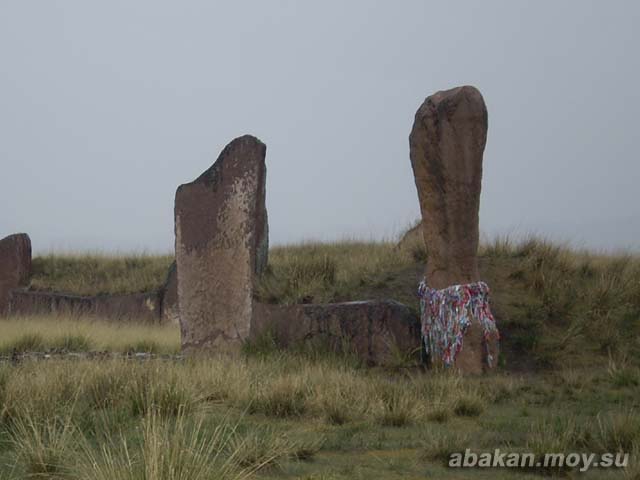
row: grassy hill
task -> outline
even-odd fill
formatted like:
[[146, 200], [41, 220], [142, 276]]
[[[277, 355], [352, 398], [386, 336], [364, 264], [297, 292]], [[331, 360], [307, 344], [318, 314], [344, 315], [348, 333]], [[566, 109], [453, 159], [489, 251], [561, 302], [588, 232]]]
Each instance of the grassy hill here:
[[[515, 242], [501, 238], [481, 247], [479, 254], [481, 276], [492, 288], [492, 304], [503, 338], [503, 365], [510, 369], [527, 369], [561, 365], [588, 365], [598, 363], [612, 355], [617, 357], [640, 358], [640, 258], [632, 256], [608, 256], [574, 250], [535, 238]], [[420, 237], [408, 237], [399, 247], [395, 242], [361, 242], [313, 243], [275, 247], [271, 249], [269, 268], [259, 288], [260, 300], [270, 303], [320, 303], [367, 299], [393, 298], [418, 311], [416, 287], [421, 278], [427, 254]], [[147, 256], [113, 257], [97, 255], [62, 256], [48, 255], [35, 258], [32, 288], [84, 294], [137, 292], [159, 288], [164, 282], [172, 256]]]
[[73, 254], [59, 254], [51, 253], [46, 255], [34, 257], [32, 263], [32, 277], [30, 283], [30, 289], [52, 291], [81, 295], [114, 294], [136, 293], [155, 290], [162, 286], [166, 278], [168, 269], [174, 258], [170, 255], [143, 255]]
[[[451, 452], [480, 451], [549, 453], [589, 452], [630, 452], [627, 469], [592, 469], [579, 478], [640, 480], [640, 262], [637, 257], [600, 255], [574, 251], [535, 238], [515, 243], [501, 238], [480, 248], [481, 277], [493, 288], [492, 304], [503, 336], [502, 369], [482, 377], [463, 377], [452, 371], [425, 371], [403, 368], [365, 368], [353, 359], [318, 351], [283, 352], [273, 348], [247, 348], [241, 359], [135, 360], [124, 358], [98, 361], [79, 358], [14, 363], [0, 360], [0, 478], [173, 480], [177, 478], [346, 480], [351, 479], [512, 479], [578, 476], [577, 468], [453, 469], [445, 467]], [[416, 288], [427, 254], [419, 238], [407, 238], [401, 246], [386, 242], [311, 243], [272, 248], [269, 269], [258, 290], [262, 301], [275, 303], [326, 302], [372, 298], [395, 298], [417, 310]], [[179, 348], [179, 328], [105, 323], [95, 320], [52, 317], [0, 319], [0, 356], [23, 350], [96, 350], [176, 353]], [[36, 258], [32, 287], [82, 293], [132, 292], [161, 286], [171, 257], [134, 256], [128, 257], [50, 255]]]

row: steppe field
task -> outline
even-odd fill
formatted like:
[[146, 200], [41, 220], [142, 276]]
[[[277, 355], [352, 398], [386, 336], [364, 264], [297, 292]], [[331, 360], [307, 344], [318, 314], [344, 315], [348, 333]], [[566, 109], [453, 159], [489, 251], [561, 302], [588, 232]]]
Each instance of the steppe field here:
[[[376, 479], [543, 478], [640, 479], [640, 260], [633, 256], [577, 251], [536, 238], [514, 241], [502, 237], [480, 247], [481, 276], [492, 288], [492, 307], [502, 335], [502, 351], [497, 372], [480, 377], [463, 377], [452, 371], [429, 371], [407, 363], [403, 357], [389, 367], [368, 368], [349, 355], [330, 353], [320, 345], [288, 351], [278, 351], [269, 335], [245, 345], [241, 358], [181, 358], [179, 327], [111, 323], [98, 319], [63, 317], [1, 318], [0, 324], [0, 479], [242, 479]], [[270, 303], [329, 302], [350, 300], [393, 298], [418, 310], [416, 287], [427, 255], [421, 242], [416, 239], [403, 242], [369, 242], [309, 243], [271, 248], [269, 269], [260, 286], [261, 300]], [[31, 288], [85, 294], [138, 292], [160, 287], [172, 258], [168, 256], [52, 253], [34, 258]], [[453, 469], [446, 466], [451, 452], [476, 451], [539, 452], [631, 452], [627, 469], [594, 469], [582, 474], [575, 469]], [[28, 359], [27, 352], [50, 353], [51, 359]]]

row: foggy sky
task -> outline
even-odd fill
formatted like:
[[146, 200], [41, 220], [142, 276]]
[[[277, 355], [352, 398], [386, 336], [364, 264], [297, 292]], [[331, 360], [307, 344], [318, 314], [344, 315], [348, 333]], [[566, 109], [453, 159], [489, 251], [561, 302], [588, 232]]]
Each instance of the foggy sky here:
[[434, 2], [418, 1], [222, 2], [208, 1], [0, 1], [0, 237], [22, 230], [30, 234], [35, 250], [170, 251], [173, 247], [173, 203], [176, 186], [199, 176], [231, 139], [249, 132], [267, 144], [267, 198], [271, 245], [310, 239], [392, 238], [420, 215], [409, 158], [408, 137], [416, 110], [428, 94], [469, 83], [482, 91], [489, 111], [489, 132], [485, 157], [480, 222], [483, 235], [536, 233], [589, 248], [640, 249], [638, 130], [640, 106], [640, 6], [637, 2], [551, 1]]

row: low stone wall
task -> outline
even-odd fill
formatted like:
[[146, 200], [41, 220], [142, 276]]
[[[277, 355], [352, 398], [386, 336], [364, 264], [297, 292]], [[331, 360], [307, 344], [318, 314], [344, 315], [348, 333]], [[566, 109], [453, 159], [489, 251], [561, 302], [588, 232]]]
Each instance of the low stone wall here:
[[272, 334], [279, 347], [286, 348], [310, 342], [318, 342], [335, 351], [348, 350], [369, 365], [389, 365], [405, 360], [420, 362], [422, 348], [419, 319], [404, 305], [392, 300], [383, 301], [359, 301], [330, 304], [273, 305], [258, 304], [254, 307], [256, 312], [250, 337], [254, 340], [267, 333]]
[[93, 315], [103, 318], [118, 320], [132, 320], [148, 323], [159, 323], [161, 318], [162, 292], [156, 292], [121, 295], [76, 296], [58, 293], [15, 289], [10, 293], [9, 306], [9, 315], [61, 314], [84, 315]]

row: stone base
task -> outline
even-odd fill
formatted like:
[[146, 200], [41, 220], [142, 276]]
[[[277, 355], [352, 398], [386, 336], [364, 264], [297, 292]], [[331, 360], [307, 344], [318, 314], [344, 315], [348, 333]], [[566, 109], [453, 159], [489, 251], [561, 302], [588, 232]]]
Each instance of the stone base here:
[[254, 340], [267, 333], [272, 334], [278, 345], [283, 348], [289, 348], [316, 342], [336, 352], [347, 352], [355, 355], [368, 365], [395, 365], [406, 362], [418, 364], [421, 360], [420, 320], [403, 304], [390, 300], [384, 301], [361, 301], [330, 304], [306, 304], [289, 306], [257, 304], [250, 337]]
[[[464, 336], [463, 347], [456, 357], [455, 362], [455, 366], [461, 373], [468, 374], [480, 374], [496, 368], [499, 354], [499, 339], [497, 333], [492, 334], [486, 343], [483, 337], [483, 329], [479, 323], [474, 322], [468, 328]], [[493, 359], [490, 365], [487, 360], [487, 350]]]

